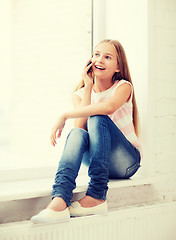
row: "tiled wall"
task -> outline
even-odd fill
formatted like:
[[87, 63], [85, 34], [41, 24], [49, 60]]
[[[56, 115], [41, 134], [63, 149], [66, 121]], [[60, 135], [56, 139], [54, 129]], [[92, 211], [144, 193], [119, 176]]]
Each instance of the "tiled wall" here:
[[148, 105], [150, 116], [149, 132], [151, 127], [151, 131], [149, 141], [150, 148], [152, 151], [151, 157], [154, 164], [154, 171], [156, 174], [158, 180], [156, 186], [168, 196], [168, 197], [175, 198], [176, 194], [176, 131], [176, 76], [175, 72], [176, 66], [176, 1], [172, 0], [158, 0], [152, 1], [149, 1], [149, 80], [149, 97]]

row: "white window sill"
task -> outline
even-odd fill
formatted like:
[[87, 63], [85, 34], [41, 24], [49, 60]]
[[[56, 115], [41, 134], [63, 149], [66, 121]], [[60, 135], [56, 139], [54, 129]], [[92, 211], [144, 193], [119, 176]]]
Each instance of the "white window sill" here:
[[[36, 214], [40, 211], [45, 208], [49, 201], [51, 200], [52, 186], [54, 182], [54, 178], [44, 178], [42, 179], [10, 181], [5, 181], [0, 183], [0, 208], [1, 214], [0, 219], [0, 223], [16, 222], [21, 221], [29, 220], [32, 216]], [[138, 204], [142, 204], [156, 201], [158, 198], [153, 190], [153, 185], [154, 179], [137, 174], [134, 177], [128, 180], [109, 180], [109, 188], [107, 196], [109, 210], [112, 211], [120, 207], [130, 206]], [[72, 201], [78, 200], [83, 197], [86, 191], [88, 186], [89, 178], [85, 175], [80, 175], [77, 179], [77, 186], [74, 192]]]
[[[19, 200], [33, 198], [47, 196], [51, 195], [52, 191], [52, 186], [55, 180], [50, 178], [46, 178], [44, 179], [27, 180], [21, 181], [5, 182], [1, 182], [0, 185], [0, 202], [10, 201], [15, 200]], [[141, 176], [139, 175], [135, 175], [134, 177], [128, 180], [110, 180], [109, 185], [109, 189], [126, 187], [137, 186], [141, 185], [152, 184], [154, 178]], [[78, 176], [77, 181], [77, 186], [75, 190], [74, 189], [74, 193], [81, 193], [86, 191], [88, 186], [89, 178], [86, 176]]]

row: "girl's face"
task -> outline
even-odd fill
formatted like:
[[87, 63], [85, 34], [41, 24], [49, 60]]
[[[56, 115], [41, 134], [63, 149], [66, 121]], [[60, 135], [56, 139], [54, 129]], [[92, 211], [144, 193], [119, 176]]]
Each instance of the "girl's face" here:
[[115, 72], [119, 72], [120, 70], [118, 69], [117, 60], [117, 55], [115, 47], [110, 43], [105, 42], [103, 43], [99, 43], [101, 44], [97, 45], [93, 53], [92, 62], [92, 68], [95, 76], [100, 78], [104, 78], [111, 79]]

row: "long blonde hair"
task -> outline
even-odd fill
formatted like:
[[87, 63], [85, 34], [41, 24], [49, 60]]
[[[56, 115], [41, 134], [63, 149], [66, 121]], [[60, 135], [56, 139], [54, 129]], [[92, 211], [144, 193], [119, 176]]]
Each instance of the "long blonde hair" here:
[[[118, 80], [123, 80], [121, 79], [128, 81], [133, 85], [129, 69], [126, 55], [123, 47], [119, 41], [115, 40], [106, 39], [102, 41], [98, 44], [98, 45], [102, 43], [108, 43], [112, 44], [115, 48], [117, 53], [117, 63], [120, 70], [120, 72], [117, 72], [113, 74], [112, 81], [113, 83]], [[138, 112], [135, 95], [133, 89], [133, 97], [132, 101], [133, 105], [133, 121], [135, 132], [138, 137], [139, 133], [139, 119]], [[83, 87], [84, 87], [84, 80], [81, 80], [81, 81], [76, 88], [75, 91]]]

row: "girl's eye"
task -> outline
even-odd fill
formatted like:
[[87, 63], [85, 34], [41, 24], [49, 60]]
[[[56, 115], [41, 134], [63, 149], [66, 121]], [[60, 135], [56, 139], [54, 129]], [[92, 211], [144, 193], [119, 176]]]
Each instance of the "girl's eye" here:
[[95, 56], [99, 56], [99, 53], [95, 53]]
[[106, 56], [106, 59], [111, 59], [111, 57], [110, 56]]

